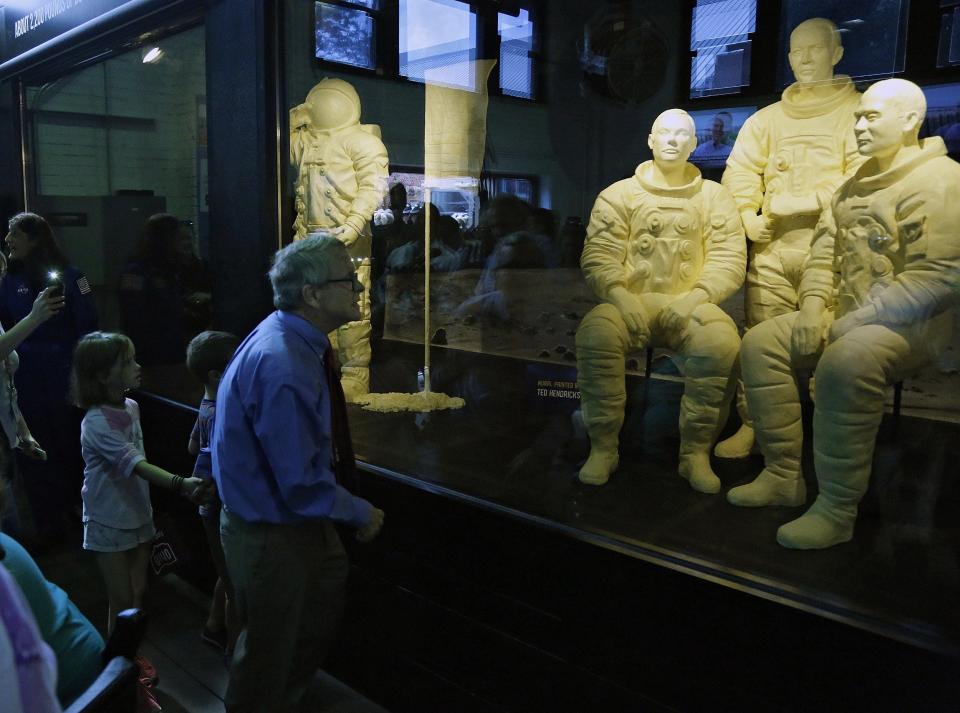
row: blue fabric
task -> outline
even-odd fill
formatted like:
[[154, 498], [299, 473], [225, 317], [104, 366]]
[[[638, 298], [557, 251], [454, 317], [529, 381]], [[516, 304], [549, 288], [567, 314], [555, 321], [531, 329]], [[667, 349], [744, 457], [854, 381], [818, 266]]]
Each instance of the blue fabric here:
[[[203, 398], [198, 409], [198, 417], [191, 434], [191, 440], [195, 440], [199, 444], [199, 448], [194, 467], [193, 476], [208, 480], [212, 480], [212, 456], [210, 448], [210, 444], [215, 416], [216, 404], [215, 400]], [[212, 507], [201, 504], [198, 508], [198, 514], [202, 517], [208, 518], [214, 516], [219, 517], [219, 506]]]
[[265, 318], [241, 344], [224, 374], [217, 395], [217, 412], [212, 440], [213, 471], [221, 500], [228, 511], [249, 522], [294, 524], [317, 519], [327, 519], [359, 528], [370, 522], [371, 504], [349, 493], [335, 481], [330, 398], [322, 357], [330, 345], [326, 335], [306, 320], [289, 312], [278, 311]]
[[[74, 347], [81, 337], [98, 327], [94, 296], [83, 273], [74, 266], [63, 269], [65, 305], [60, 312], [41, 325], [17, 347], [21, 365], [15, 376], [19, 407], [34, 436], [47, 452], [48, 460], [44, 462], [26, 458], [19, 458], [25, 488], [33, 514], [34, 523], [42, 536], [61, 537], [73, 506], [78, 502], [83, 465], [80, 455], [80, 420], [83, 413], [68, 402], [69, 381]], [[0, 320], [8, 329], [30, 313], [35, 299], [45, 285], [31, 280], [25, 269], [11, 261], [10, 271], [0, 283]]]
[[104, 647], [104, 641], [94, 626], [77, 608], [62, 589], [46, 580], [36, 563], [23, 547], [8, 535], [0, 533], [0, 545], [7, 554], [1, 562], [22, 590], [36, 620], [42, 637], [54, 652], [57, 662], [57, 696], [65, 708], [91, 685], [102, 670], [101, 657]]
[[[63, 269], [65, 308], [40, 326], [17, 347], [22, 364], [16, 375], [16, 386], [20, 392], [21, 408], [27, 412], [23, 402], [53, 402], [59, 407], [64, 403], [68, 390], [73, 349], [79, 338], [97, 328], [97, 317], [94, 297], [88, 286], [85, 293], [81, 291], [80, 284], [86, 285], [84, 274], [74, 266]], [[24, 271], [15, 271], [11, 270], [0, 283], [0, 319], [7, 330], [30, 313], [35, 299], [45, 285], [34, 285]]]
[[194, 465], [193, 476], [208, 479], [212, 478], [212, 457], [210, 447], [210, 442], [212, 434], [212, 427], [215, 421], [216, 401], [203, 398], [198, 409], [198, 416], [193, 432], [199, 444], [199, 451]]

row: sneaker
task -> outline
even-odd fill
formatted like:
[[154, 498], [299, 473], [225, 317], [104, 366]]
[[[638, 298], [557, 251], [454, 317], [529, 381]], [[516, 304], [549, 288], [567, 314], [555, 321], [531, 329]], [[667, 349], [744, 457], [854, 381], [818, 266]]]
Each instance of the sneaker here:
[[216, 649], [222, 653], [225, 651], [227, 644], [227, 632], [225, 628], [218, 630], [214, 630], [204, 627], [201, 633], [201, 640], [205, 643]]
[[159, 682], [159, 676], [155, 667], [145, 656], [137, 655], [134, 660], [139, 669], [139, 677], [145, 686], [156, 686]]

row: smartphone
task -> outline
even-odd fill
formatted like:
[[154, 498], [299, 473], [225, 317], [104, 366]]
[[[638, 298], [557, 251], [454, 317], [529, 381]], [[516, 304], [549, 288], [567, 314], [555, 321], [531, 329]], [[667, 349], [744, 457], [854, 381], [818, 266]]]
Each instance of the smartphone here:
[[55, 270], [48, 271], [46, 287], [51, 288], [50, 296], [61, 297], [64, 295], [64, 284], [60, 273]]

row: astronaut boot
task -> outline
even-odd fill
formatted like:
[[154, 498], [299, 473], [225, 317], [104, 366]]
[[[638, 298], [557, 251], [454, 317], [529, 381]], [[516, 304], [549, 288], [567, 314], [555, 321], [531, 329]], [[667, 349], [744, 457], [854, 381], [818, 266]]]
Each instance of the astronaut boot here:
[[346, 401], [353, 402], [359, 397], [369, 393], [370, 376], [369, 367], [371, 356], [370, 338], [371, 326], [369, 319], [363, 319], [359, 321], [350, 322], [336, 330], [336, 346], [341, 365], [341, 384], [343, 388]]
[[789, 325], [782, 325], [772, 320], [752, 329], [744, 339], [741, 349], [741, 362], [746, 380], [746, 393], [753, 422], [757, 443], [765, 459], [765, 467], [753, 482], [730, 489], [726, 496], [729, 503], [742, 507], [758, 507], [774, 505], [795, 507], [805, 503], [806, 492], [801, 469], [803, 433], [799, 392], [787, 345], [790, 333]]
[[852, 339], [836, 341], [826, 349], [817, 367], [818, 400], [813, 419], [813, 455], [820, 492], [812, 507], [801, 517], [782, 526], [777, 533], [777, 541], [785, 547], [796, 549], [821, 549], [852, 540], [859, 503], [867, 491], [872, 465], [875, 442], [882, 416], [887, 378], [881, 361], [872, 356], [871, 345]]
[[576, 343], [578, 382], [580, 388], [582, 420], [590, 440], [591, 446], [589, 457], [580, 470], [578, 476], [580, 482], [591, 485], [603, 485], [619, 464], [619, 433], [623, 423], [626, 401], [624, 348], [625, 328], [612, 305], [603, 304], [595, 308], [585, 316], [577, 330]]
[[351, 403], [355, 401], [359, 397], [369, 394], [369, 367], [343, 367], [341, 371], [341, 385], [343, 389], [346, 402]]
[[608, 481], [609, 477], [619, 466], [618, 439], [616, 433], [612, 437], [608, 434], [600, 435], [594, 431], [591, 435], [591, 445], [590, 454], [577, 475], [580, 482], [589, 485], [603, 485]]
[[750, 416], [748, 411], [742, 382], [739, 383], [737, 393], [737, 408], [742, 424], [736, 433], [715, 445], [714, 453], [717, 457], [727, 459], [742, 459], [746, 458], [755, 451], [755, 435]]
[[721, 488], [721, 482], [712, 469], [710, 462], [710, 455], [709, 450], [705, 452], [688, 453], [681, 455], [678, 470], [679, 474], [688, 481], [693, 489], [699, 492], [707, 494], [716, 494]]
[[721, 484], [710, 463], [710, 454], [714, 436], [721, 420], [721, 414], [725, 414], [724, 402], [728, 379], [720, 377], [702, 377], [687, 377], [684, 393], [680, 406], [680, 433], [681, 437], [679, 467], [679, 475], [689, 481], [691, 487], [698, 492], [713, 494], [719, 492]]
[[714, 454], [718, 457], [728, 459], [745, 459], [754, 451], [755, 437], [754, 429], [746, 424], [742, 424], [736, 433], [716, 445], [714, 449]]
[[771, 468], [764, 468], [753, 482], [732, 488], [727, 494], [727, 501], [733, 505], [744, 507], [759, 507], [776, 505], [791, 507], [796, 507], [804, 504], [806, 499], [806, 489], [804, 480], [799, 472], [785, 472], [775, 466]]
[[813, 505], [804, 515], [780, 527], [777, 532], [777, 542], [784, 547], [792, 549], [822, 549], [846, 542], [852, 539], [858, 506], [831, 502], [830, 498], [819, 495]]

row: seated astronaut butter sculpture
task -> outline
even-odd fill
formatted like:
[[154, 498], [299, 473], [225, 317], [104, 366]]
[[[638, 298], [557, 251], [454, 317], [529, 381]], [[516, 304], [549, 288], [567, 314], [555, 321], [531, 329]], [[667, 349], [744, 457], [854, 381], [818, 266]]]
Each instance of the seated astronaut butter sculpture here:
[[[781, 100], [764, 108], [747, 119], [737, 137], [721, 182], [733, 195], [750, 241], [750, 260], [746, 280], [745, 312], [748, 329], [767, 319], [795, 311], [799, 306], [799, 283], [816, 225], [823, 209], [829, 208], [831, 195], [861, 164], [853, 131], [853, 113], [860, 97], [849, 77], [833, 73], [843, 54], [839, 31], [831, 21], [816, 17], [798, 25], [791, 33], [788, 60], [796, 80], [783, 92]], [[741, 388], [737, 407], [744, 425], [735, 435], [716, 445], [716, 456], [731, 458], [747, 458], [755, 438]]]
[[363, 286], [360, 302], [361, 319], [344, 325], [330, 335], [332, 345], [337, 351], [342, 371], [341, 381], [347, 401], [369, 392], [370, 335], [371, 235], [369, 223], [387, 190], [388, 157], [377, 126], [359, 124], [361, 109], [359, 96], [351, 85], [341, 79], [325, 78], [311, 89], [303, 103], [290, 111], [290, 163], [297, 170], [295, 239], [302, 239], [313, 232], [325, 232], [334, 235], [346, 245], [357, 269], [357, 276]]
[[729, 377], [736, 361], [740, 341], [733, 320], [716, 305], [739, 289], [745, 274], [745, 239], [735, 204], [726, 188], [702, 178], [698, 169], [686, 161], [696, 144], [694, 121], [686, 112], [672, 108], [656, 118], [647, 142], [655, 157], [637, 167], [634, 177], [617, 182], [600, 193], [593, 208], [580, 264], [588, 284], [602, 301], [584, 317], [575, 335], [583, 420], [591, 442], [590, 454], [578, 475], [583, 483], [602, 485], [619, 464], [619, 433], [625, 416], [625, 354], [653, 345], [676, 350], [686, 382], [680, 406], [680, 472], [698, 492], [715, 493], [721, 485], [710, 464], [710, 449], [727, 412], [732, 393]]
[[852, 539], [858, 506], [869, 482], [876, 435], [884, 411], [885, 387], [934, 358], [949, 336], [950, 310], [960, 295], [960, 165], [948, 158], [942, 138], [917, 140], [927, 105], [920, 87], [903, 79], [889, 79], [873, 85], [863, 95], [855, 114], [855, 130], [860, 153], [869, 159], [836, 193], [817, 230], [802, 280], [800, 311], [777, 317], [752, 328], [743, 339], [741, 358], [748, 405], [755, 422], [757, 439], [765, 458], [765, 468], [752, 483], [730, 490], [727, 500], [741, 506], [802, 505], [806, 499], [800, 464], [802, 445], [801, 407], [794, 370], [815, 367], [816, 391], [813, 431], [814, 464], [820, 490], [815, 502], [803, 516], [778, 528], [777, 539], [782, 546], [800, 549], [824, 548]]

